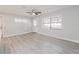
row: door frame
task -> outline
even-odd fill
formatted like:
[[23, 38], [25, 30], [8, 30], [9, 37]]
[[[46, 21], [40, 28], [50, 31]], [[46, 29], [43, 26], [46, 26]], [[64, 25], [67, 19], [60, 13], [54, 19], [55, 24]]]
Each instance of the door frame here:
[[0, 40], [0, 42], [3, 37], [4, 33], [3, 28], [4, 28], [3, 23], [4, 23], [4, 19], [3, 15], [0, 15], [1, 19], [0, 20], [1, 21], [0, 24], [1, 22], [0, 27], [1, 33]]

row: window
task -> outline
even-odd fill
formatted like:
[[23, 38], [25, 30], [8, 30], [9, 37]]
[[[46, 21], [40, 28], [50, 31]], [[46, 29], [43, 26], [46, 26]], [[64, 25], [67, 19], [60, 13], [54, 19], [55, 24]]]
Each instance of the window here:
[[53, 29], [61, 29], [62, 27], [62, 17], [60, 16], [54, 16], [50, 18], [50, 28]]
[[62, 29], [62, 17], [60, 16], [51, 16], [53, 17], [49, 17], [45, 19], [44, 20], [44, 26], [50, 29]]
[[27, 20], [25, 19], [15, 18], [14, 21], [18, 23], [27, 23]]
[[46, 28], [50, 28], [50, 17], [42, 19], [44, 20], [43, 23]]
[[37, 21], [35, 20], [33, 22], [35, 28], [37, 25]]

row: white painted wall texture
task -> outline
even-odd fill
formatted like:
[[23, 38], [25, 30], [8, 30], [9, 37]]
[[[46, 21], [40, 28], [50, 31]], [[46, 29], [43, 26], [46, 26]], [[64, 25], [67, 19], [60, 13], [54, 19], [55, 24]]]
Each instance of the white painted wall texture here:
[[[32, 26], [31, 19], [28, 17], [17, 16], [11, 15], [3, 15], [4, 19], [4, 26], [5, 24], [4, 29], [4, 36], [9, 36], [18, 35], [26, 33], [32, 32], [32, 28], [31, 24]], [[18, 21], [17, 22], [17, 20], [18, 20]], [[21, 20], [22, 20], [22, 21], [21, 22]]]
[[[37, 25], [35, 30], [34, 31], [36, 30], [36, 32], [46, 35], [48, 35], [54, 37], [60, 38], [71, 41], [78, 42], [79, 44], [79, 6], [72, 6], [70, 7], [56, 11], [51, 13], [40, 16], [35, 18], [36, 19], [33, 19], [37, 21]], [[41, 27], [43, 26], [42, 22], [43, 18], [51, 16], [55, 16], [56, 15], [61, 15], [62, 16], [63, 24], [63, 29], [61, 30], [51, 30], [44, 28], [46, 27]]]
[[[3, 13], [4, 19], [5, 26], [4, 24], [5, 27], [4, 28], [4, 36], [9, 36], [22, 34], [30, 32], [37, 32], [42, 34], [47, 35], [54, 37], [63, 38], [63, 39], [72, 41], [77, 42], [79, 43], [79, 6], [70, 6], [72, 7], [65, 8], [51, 13], [42, 15], [40, 16], [38, 16], [32, 20], [31, 18], [27, 17], [18, 16], [10, 15], [6, 15], [8, 14], [4, 15]], [[52, 30], [48, 29], [45, 27], [44, 27], [42, 22], [44, 18], [51, 16], [55, 16], [56, 15], [61, 15], [62, 16], [63, 24], [63, 28], [60, 30]], [[16, 21], [15, 23], [15, 19], [26, 20], [26, 24], [25, 22], [18, 22]], [[35, 20], [36, 24], [36, 25], [32, 22], [34, 22]], [[32, 25], [34, 24], [35, 26]]]

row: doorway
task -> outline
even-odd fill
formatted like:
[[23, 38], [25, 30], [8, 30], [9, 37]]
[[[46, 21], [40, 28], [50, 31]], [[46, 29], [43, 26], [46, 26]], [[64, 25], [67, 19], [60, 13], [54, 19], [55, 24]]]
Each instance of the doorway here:
[[0, 16], [0, 41], [1, 43], [1, 39], [3, 38], [3, 16]]

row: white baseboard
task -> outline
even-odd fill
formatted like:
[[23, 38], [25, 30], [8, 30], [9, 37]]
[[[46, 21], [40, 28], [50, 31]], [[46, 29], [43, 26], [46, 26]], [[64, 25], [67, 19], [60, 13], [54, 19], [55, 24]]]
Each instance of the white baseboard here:
[[4, 35], [4, 37], [9, 37], [13, 36], [20, 35], [28, 33], [29, 33], [31, 32], [27, 32], [25, 33], [20, 33], [16, 34]]
[[[72, 42], [79, 43], [79, 41], [73, 40], [68, 38], [57, 36], [48, 34], [37, 32], [37, 33], [49, 36], [56, 38], [58, 38], [64, 40], [71, 41]], [[28, 33], [29, 33], [31, 32], [27, 32], [25, 33], [21, 33], [17, 34], [5, 35], [3, 36], [5, 37], [9, 37], [13, 36], [20, 35]]]
[[79, 41], [73, 40], [68, 38], [57, 36], [48, 34], [37, 32], [37, 33], [49, 36], [56, 38], [59, 38], [60, 39], [69, 41], [74, 42], [79, 44]]

